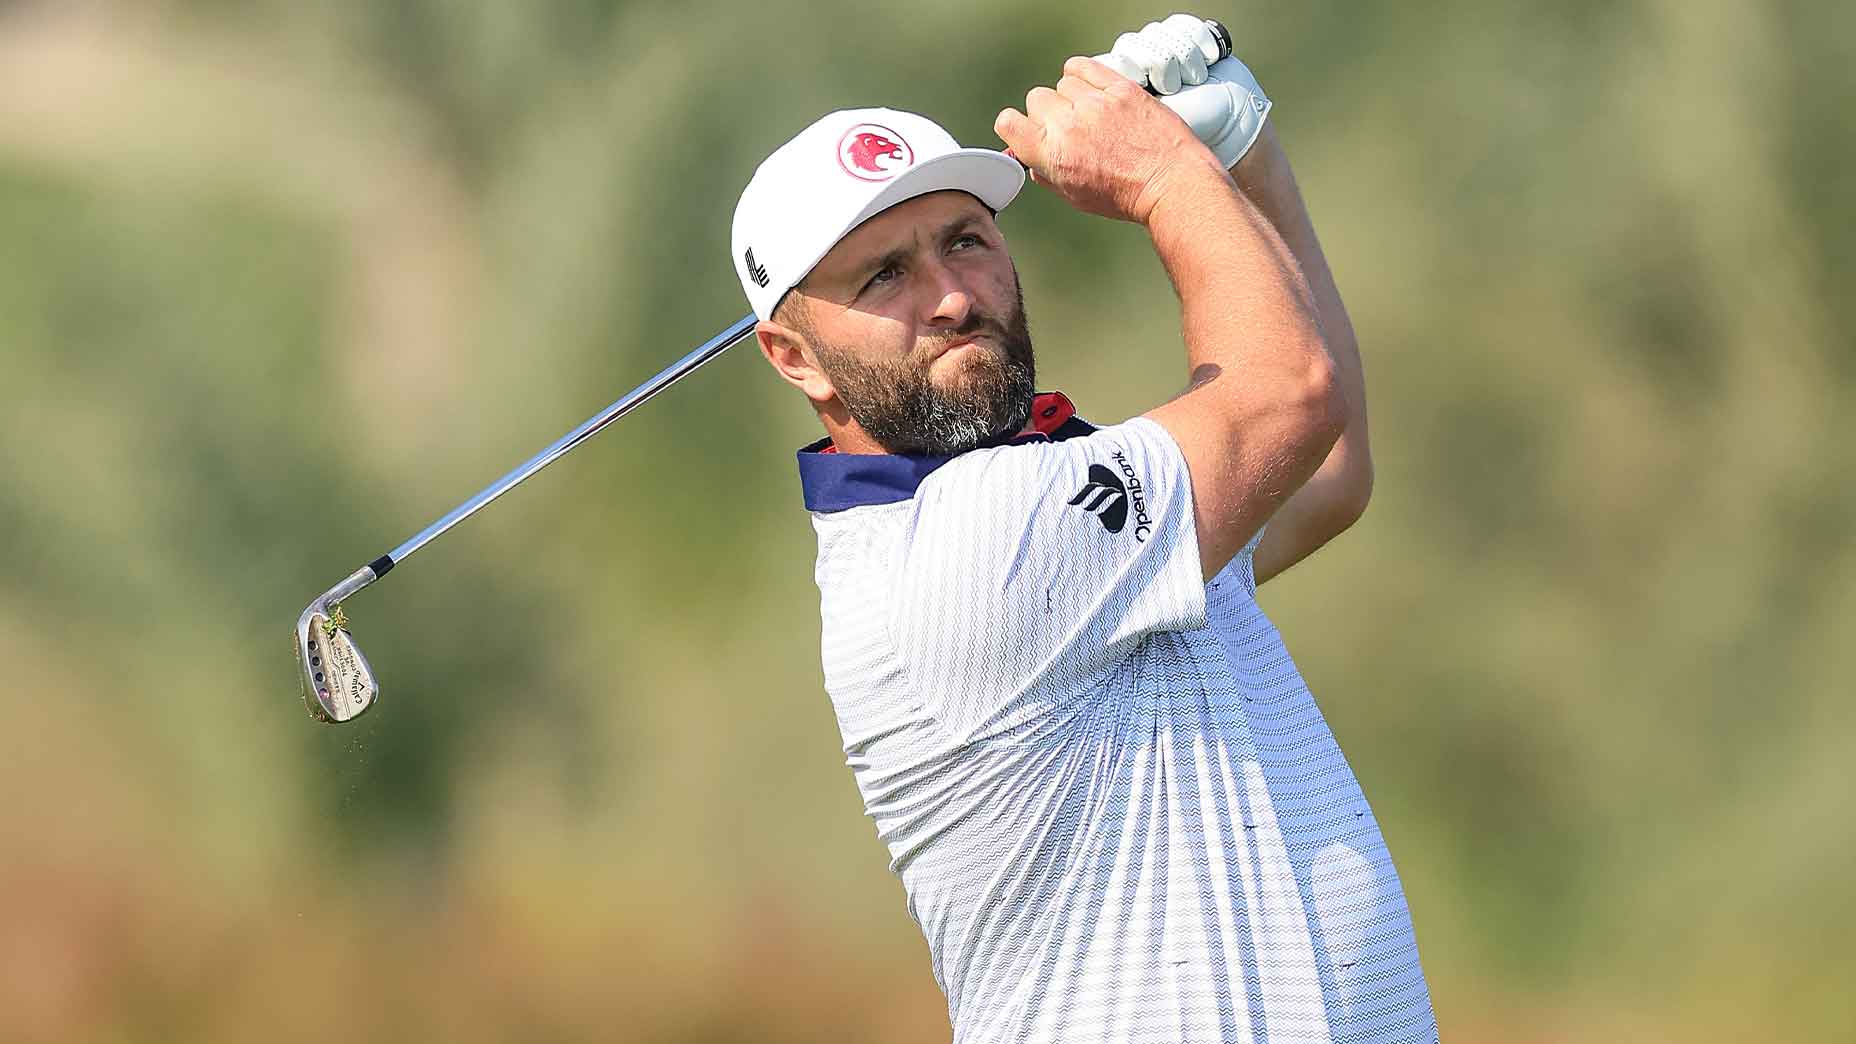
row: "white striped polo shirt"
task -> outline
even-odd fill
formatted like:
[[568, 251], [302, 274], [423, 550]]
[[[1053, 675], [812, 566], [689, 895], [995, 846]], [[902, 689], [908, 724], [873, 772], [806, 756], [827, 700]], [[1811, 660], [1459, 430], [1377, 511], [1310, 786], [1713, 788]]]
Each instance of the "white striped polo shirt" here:
[[947, 995], [955, 1043], [1434, 1041], [1437, 1034], [1403, 891], [1371, 809], [1276, 630], [1255, 601], [1251, 544], [1208, 584], [1202, 579], [1186, 462], [1167, 431], [1144, 417], [1099, 430], [1076, 418], [1067, 398], [1045, 393], [1034, 404], [1035, 433], [949, 458], [837, 454], [823, 441], [799, 452], [806, 502], [818, 534], [824, 673], [856, 782], [930, 948], [935, 978]]

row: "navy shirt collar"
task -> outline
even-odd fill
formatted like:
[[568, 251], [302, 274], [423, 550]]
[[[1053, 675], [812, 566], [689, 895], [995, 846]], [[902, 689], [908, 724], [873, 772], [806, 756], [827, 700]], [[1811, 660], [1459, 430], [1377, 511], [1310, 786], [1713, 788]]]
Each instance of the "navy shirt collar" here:
[[[927, 476], [953, 458], [944, 456], [838, 453], [827, 438], [800, 449], [797, 455], [806, 508], [814, 512], [834, 512], [860, 506], [892, 503], [910, 499]], [[1057, 441], [1090, 433], [1095, 427], [1075, 416], [1074, 405], [1061, 392], [1047, 392], [1034, 397], [1031, 423], [1034, 431], [997, 436], [982, 443], [975, 449], [1040, 441]]]

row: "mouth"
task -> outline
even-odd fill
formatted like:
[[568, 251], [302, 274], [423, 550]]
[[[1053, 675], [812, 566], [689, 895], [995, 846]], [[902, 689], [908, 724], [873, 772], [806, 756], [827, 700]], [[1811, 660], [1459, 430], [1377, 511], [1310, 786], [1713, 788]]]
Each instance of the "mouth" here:
[[977, 334], [972, 336], [960, 339], [951, 343], [939, 352], [932, 361], [947, 357], [969, 354], [981, 347], [980, 342], [986, 335], [982, 334]]

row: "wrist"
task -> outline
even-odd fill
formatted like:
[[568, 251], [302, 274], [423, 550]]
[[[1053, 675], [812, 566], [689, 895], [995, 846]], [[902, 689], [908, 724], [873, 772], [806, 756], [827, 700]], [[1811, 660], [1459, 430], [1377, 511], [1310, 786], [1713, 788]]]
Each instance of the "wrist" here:
[[1268, 182], [1283, 165], [1284, 155], [1272, 124], [1265, 123], [1251, 147], [1231, 165], [1230, 170], [1240, 187]]
[[1222, 196], [1228, 201], [1235, 188], [1230, 175], [1207, 148], [1201, 146], [1195, 150], [1186, 151], [1149, 181], [1135, 209], [1136, 220], [1155, 235], [1190, 220], [1192, 215]]

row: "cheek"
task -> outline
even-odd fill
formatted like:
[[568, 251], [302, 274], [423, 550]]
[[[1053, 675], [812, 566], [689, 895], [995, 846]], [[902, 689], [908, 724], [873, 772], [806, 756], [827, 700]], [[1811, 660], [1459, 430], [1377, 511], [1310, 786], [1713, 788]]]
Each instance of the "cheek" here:
[[857, 344], [874, 356], [891, 357], [901, 348], [906, 347], [912, 340], [915, 326], [909, 319], [906, 303], [886, 303], [882, 312], [855, 312], [857, 323], [847, 331], [848, 343]]
[[1002, 321], [1013, 312], [1017, 292], [1015, 275], [1009, 264], [1002, 264], [995, 270], [989, 270], [982, 281], [976, 284], [983, 296], [980, 302], [989, 316]]
[[916, 340], [912, 328], [892, 319], [860, 314], [860, 322], [835, 324], [827, 343], [835, 346], [820, 353], [820, 361], [835, 383], [858, 386], [892, 384], [919, 369], [915, 364]]
[[835, 347], [835, 355], [852, 357], [867, 366], [881, 366], [903, 356], [913, 340], [913, 327], [893, 316], [868, 312], [847, 312], [826, 328], [818, 329], [819, 340]]

